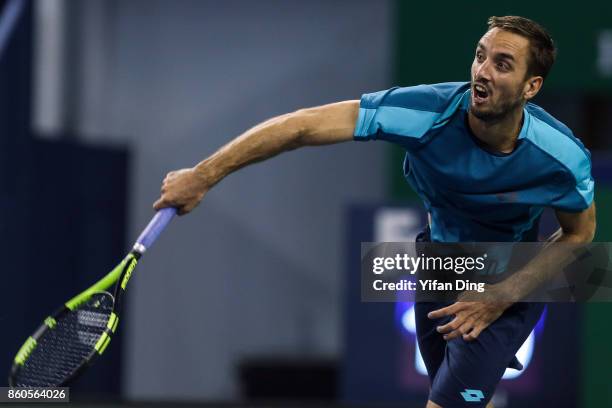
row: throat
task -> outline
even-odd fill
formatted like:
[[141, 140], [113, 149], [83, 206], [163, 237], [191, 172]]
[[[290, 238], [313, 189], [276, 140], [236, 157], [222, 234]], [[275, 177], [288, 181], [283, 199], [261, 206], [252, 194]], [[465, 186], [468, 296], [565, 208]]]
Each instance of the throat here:
[[480, 120], [472, 114], [468, 112], [466, 123], [469, 129], [474, 136], [486, 149], [496, 153], [507, 154], [512, 153], [516, 148], [518, 143], [518, 139], [523, 123], [523, 113], [521, 108], [520, 116], [509, 115], [501, 120], [492, 122]]

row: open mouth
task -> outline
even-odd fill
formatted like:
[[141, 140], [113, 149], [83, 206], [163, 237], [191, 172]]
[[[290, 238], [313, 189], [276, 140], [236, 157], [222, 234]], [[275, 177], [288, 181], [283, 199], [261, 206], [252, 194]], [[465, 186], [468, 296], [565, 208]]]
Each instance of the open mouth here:
[[484, 86], [480, 84], [474, 84], [473, 89], [473, 94], [474, 102], [478, 103], [482, 103], [486, 101], [489, 97], [490, 93], [488, 89]]

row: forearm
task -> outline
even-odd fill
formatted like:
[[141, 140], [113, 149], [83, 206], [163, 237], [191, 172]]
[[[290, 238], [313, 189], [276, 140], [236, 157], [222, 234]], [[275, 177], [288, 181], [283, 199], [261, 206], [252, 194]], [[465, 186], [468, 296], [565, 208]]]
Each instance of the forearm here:
[[223, 147], [211, 156], [193, 167], [169, 172], [162, 183], [161, 196], [152, 206], [157, 210], [167, 207], [175, 207], [180, 215], [187, 214], [195, 208], [211, 188], [229, 174], [249, 164], [267, 159], [280, 153], [303, 146], [329, 144], [352, 140], [354, 130], [359, 110], [359, 101], [346, 101], [298, 111], [273, 118], [250, 129]]
[[594, 237], [589, 231], [579, 232], [564, 232], [561, 228], [547, 239], [548, 243], [540, 253], [522, 269], [518, 271], [502, 282], [496, 285], [504, 299], [516, 302], [523, 300], [536, 289], [553, 279], [563, 268], [566, 264], [574, 259], [572, 248], [578, 247], [582, 244], [590, 243]]
[[247, 165], [268, 159], [280, 153], [304, 146], [330, 144], [351, 140], [358, 109], [357, 101], [349, 101], [301, 110], [270, 119], [250, 129], [224, 146], [211, 156], [199, 163], [195, 169], [206, 183], [208, 188], [212, 187], [229, 174]]
[[427, 315], [431, 319], [439, 319], [446, 316], [454, 316], [451, 320], [443, 325], [436, 328], [446, 341], [461, 337], [466, 341], [471, 341], [477, 338], [486, 328], [500, 317], [504, 311], [514, 303], [522, 301], [535, 289], [547, 281], [553, 278], [572, 257], [572, 251], [568, 251], [568, 246], [585, 244], [593, 240], [594, 226], [594, 211], [592, 211], [593, 218], [580, 225], [578, 229], [569, 228], [561, 229], [552, 235], [548, 241], [557, 245], [549, 245], [525, 267], [500, 283], [487, 286], [485, 292], [466, 291], [460, 294], [456, 302], [450, 305], [431, 312]]

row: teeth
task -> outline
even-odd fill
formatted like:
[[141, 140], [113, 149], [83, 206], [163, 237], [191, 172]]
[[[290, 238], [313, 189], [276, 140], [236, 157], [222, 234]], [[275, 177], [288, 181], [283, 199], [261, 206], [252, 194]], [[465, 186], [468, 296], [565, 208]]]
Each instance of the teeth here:
[[484, 86], [479, 85], [475, 85], [475, 89], [480, 92], [487, 93], [486, 88], [482, 87]]

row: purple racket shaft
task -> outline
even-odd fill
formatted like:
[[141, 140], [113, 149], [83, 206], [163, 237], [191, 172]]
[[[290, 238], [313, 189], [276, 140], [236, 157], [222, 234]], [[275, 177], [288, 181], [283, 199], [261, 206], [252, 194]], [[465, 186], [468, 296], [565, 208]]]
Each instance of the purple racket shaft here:
[[158, 211], [137, 239], [134, 249], [142, 254], [152, 245], [176, 214], [176, 208], [168, 207], [170, 208], [164, 208]]

